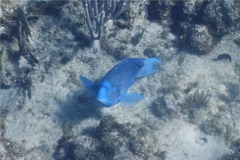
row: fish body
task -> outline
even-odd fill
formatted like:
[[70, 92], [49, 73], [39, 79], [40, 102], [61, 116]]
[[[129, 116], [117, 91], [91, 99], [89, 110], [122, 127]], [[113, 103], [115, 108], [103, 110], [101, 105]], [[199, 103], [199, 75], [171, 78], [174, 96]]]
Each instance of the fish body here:
[[127, 58], [122, 61], [115, 66], [97, 83], [95, 83], [85, 77], [81, 76], [80, 75], [80, 79], [85, 88], [92, 89], [94, 90], [96, 98], [103, 106], [109, 107], [114, 105], [118, 103], [122, 103], [128, 105], [132, 105], [138, 102], [142, 99], [143, 99], [143, 95], [134, 93], [128, 94], [127, 92], [129, 88], [130, 87], [134, 84], [136, 79], [152, 74], [158, 71], [158, 69], [156, 65], [162, 64], [162, 61], [156, 58], [141, 59], [139, 58]]
[[227, 60], [231, 62], [232, 60], [232, 58], [229, 54], [225, 53], [224, 54], [220, 54], [217, 58], [218, 61], [223, 60]]

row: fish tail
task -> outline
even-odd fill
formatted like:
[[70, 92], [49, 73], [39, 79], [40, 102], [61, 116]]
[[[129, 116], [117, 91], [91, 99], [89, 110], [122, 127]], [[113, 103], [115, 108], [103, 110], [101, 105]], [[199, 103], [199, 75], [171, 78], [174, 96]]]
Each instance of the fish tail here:
[[140, 70], [137, 75], [136, 78], [138, 78], [153, 74], [157, 72], [158, 71], [159, 71], [158, 65], [159, 65], [163, 63], [160, 59], [154, 58], [149, 58], [145, 60], [144, 61], [144, 65]]

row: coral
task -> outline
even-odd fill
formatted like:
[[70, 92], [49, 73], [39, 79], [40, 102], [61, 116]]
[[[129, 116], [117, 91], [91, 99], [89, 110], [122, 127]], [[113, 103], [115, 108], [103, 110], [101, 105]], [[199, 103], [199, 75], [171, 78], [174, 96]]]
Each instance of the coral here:
[[6, 117], [8, 113], [9, 112], [5, 109], [0, 108], [0, 141], [1, 141], [6, 131], [5, 122], [4, 122]]
[[31, 90], [30, 92], [31, 80], [30, 73], [32, 72], [33, 68], [38, 62], [35, 56], [31, 53], [31, 49], [28, 37], [32, 35], [27, 21], [27, 17], [23, 9], [18, 7], [14, 10], [13, 14], [9, 15], [9, 20], [13, 23], [9, 23], [6, 19], [6, 22], [3, 18], [2, 25], [5, 30], [2, 32], [0, 34], [1, 37], [6, 37], [1, 39], [0, 48], [3, 43], [4, 49], [1, 51], [2, 53], [0, 65], [1, 66], [0, 85], [0, 89], [7, 89], [14, 86], [17, 86], [24, 90], [23, 92], [27, 91], [30, 99], [31, 97]]
[[110, 157], [108, 156], [113, 157], [114, 155], [121, 154], [120, 149], [120, 148], [124, 147], [128, 147], [128, 148], [132, 153], [136, 155], [145, 157], [148, 155], [147, 152], [147, 147], [149, 142], [147, 142], [142, 138], [148, 136], [148, 132], [146, 128], [139, 126], [136, 125], [132, 126], [131, 124], [123, 125], [116, 122], [112, 116], [107, 116], [101, 121], [99, 126], [97, 128], [97, 133], [99, 133], [100, 144], [98, 147], [101, 152], [105, 154], [105, 156]]
[[225, 132], [226, 134], [226, 129], [217, 118], [213, 118], [215, 119], [209, 120], [203, 123], [199, 126], [200, 130], [207, 134], [212, 135], [219, 136], [224, 134]]
[[106, 23], [109, 19], [113, 19], [118, 17], [121, 13], [125, 5], [125, 3], [124, 1], [120, 1], [112, 0], [111, 2], [105, 1], [90, 1], [84, 0], [86, 1], [82, 1], [83, 6], [85, 11], [86, 21], [88, 27], [90, 32], [90, 34], [93, 39], [99, 39], [101, 38], [102, 30], [105, 22]]
[[[24, 145], [17, 143], [11, 140], [4, 137], [6, 132], [5, 119], [8, 114], [8, 111], [6, 109], [2, 111], [0, 107], [0, 158], [1, 160], [5, 158], [8, 159], [19, 159], [26, 155], [26, 150], [24, 146]], [[4, 152], [2, 151], [3, 149], [1, 148], [4, 148]]]
[[169, 25], [171, 25], [172, 32], [178, 36], [180, 42], [184, 44], [182, 45], [187, 49], [191, 46], [198, 51], [203, 52], [208, 52], [212, 45], [213, 40], [217, 39], [224, 34], [236, 29], [238, 21], [237, 22], [238, 17], [237, 9], [238, 2], [233, 0], [206, 1], [202, 0], [175, 1], [167, 0], [163, 1], [150, 1], [148, 8], [148, 19], [152, 21], [157, 21], [168, 22]]
[[[1, 109], [0, 111], [0, 145], [0, 158], [2, 159], [4, 157], [7, 159], [18, 159], [23, 156], [26, 155], [26, 151], [24, 147], [24, 146], [21, 145], [17, 143], [10, 141], [12, 140], [7, 139], [4, 137], [6, 130], [5, 122], [4, 122], [6, 117], [8, 113], [6, 110], [1, 112]], [[3, 147], [6, 153], [3, 153], [1, 147]], [[6, 158], [7, 156], [8, 158]]]
[[199, 82], [192, 82], [194, 83], [190, 83], [187, 87], [188, 88], [184, 89], [184, 93], [187, 94], [191, 91], [197, 87], [198, 83]]
[[149, 48], [145, 48], [144, 51], [144, 55], [148, 57], [154, 57], [156, 54], [153, 48], [147, 47]]
[[17, 144], [19, 143], [12, 142], [9, 140], [5, 139], [3, 142], [3, 145], [5, 149], [6, 149], [9, 156], [13, 158], [11, 159], [20, 159], [20, 157], [24, 157], [22, 156], [26, 155], [26, 150], [23, 145]]
[[74, 150], [76, 148], [76, 144], [74, 143], [73, 139], [66, 137], [62, 137], [62, 138], [58, 140], [58, 144], [56, 148], [56, 150], [54, 154], [55, 155], [53, 155], [56, 160], [73, 159], [75, 159]]
[[[90, 160], [99, 159], [104, 160], [117, 159], [116, 157], [123, 159], [132, 159], [133, 156], [137, 159], [147, 159], [154, 156], [161, 157], [163, 160], [167, 152], [162, 152], [158, 155], [159, 152], [155, 152], [154, 147], [154, 139], [149, 129], [141, 125], [128, 123], [126, 124], [121, 124], [116, 121], [112, 116], [106, 116], [101, 120], [99, 125], [96, 128], [92, 130], [93, 134], [88, 136], [84, 135], [77, 137], [73, 136], [63, 137], [58, 141], [58, 145], [54, 154], [55, 159], [60, 160], [66, 159], [70, 157], [72, 159], [83, 159]], [[132, 158], [126, 158], [130, 156]]]
[[236, 74], [240, 77], [240, 63], [235, 63], [235, 65], [234, 70]]
[[140, 41], [144, 32], [144, 30], [141, 31], [143, 32], [138, 33], [131, 38], [131, 44], [134, 46], [136, 46]]
[[234, 83], [230, 83], [226, 85], [230, 98], [234, 101], [238, 101], [239, 100], [240, 102], [240, 88], [239, 84]]
[[206, 134], [219, 137], [224, 138], [225, 141], [230, 142], [230, 143], [239, 139], [239, 132], [238, 128], [235, 127], [240, 125], [238, 125], [239, 121], [239, 113], [240, 111], [238, 107], [234, 104], [229, 104], [231, 105], [226, 105], [218, 106], [218, 112], [213, 115], [211, 112], [206, 118], [206, 120], [202, 120], [200, 124], [199, 125], [199, 129]]
[[237, 15], [235, 8], [234, 10], [235, 4], [234, 0], [221, 0], [219, 1], [211, 1], [204, 9], [203, 14], [203, 18], [205, 23], [208, 27], [211, 33], [212, 33], [215, 35], [221, 35], [228, 32], [233, 29], [236, 25], [236, 21]]
[[161, 16], [160, 15], [160, 10], [161, 12], [160, 6], [158, 1], [149, 1], [149, 3], [147, 7], [147, 12], [148, 12], [147, 16], [148, 15], [147, 19], [151, 21], [159, 21]]
[[236, 37], [234, 40], [235, 44], [239, 46], [240, 46], [240, 37]]
[[204, 4], [204, 0], [190, 0], [188, 1], [182, 1], [183, 5], [182, 3], [183, 6], [182, 7], [183, 13], [189, 17], [194, 18], [194, 17], [199, 15], [201, 11], [202, 7]]
[[213, 41], [212, 37], [208, 31], [208, 28], [206, 26], [202, 25], [194, 25], [190, 30], [189, 42], [192, 47], [198, 51], [207, 53], [211, 48], [212, 46], [212, 41]]
[[235, 141], [231, 144], [231, 148], [233, 151], [233, 153], [229, 154], [225, 154], [222, 158], [222, 160], [238, 160], [240, 156], [240, 139], [239, 139]]

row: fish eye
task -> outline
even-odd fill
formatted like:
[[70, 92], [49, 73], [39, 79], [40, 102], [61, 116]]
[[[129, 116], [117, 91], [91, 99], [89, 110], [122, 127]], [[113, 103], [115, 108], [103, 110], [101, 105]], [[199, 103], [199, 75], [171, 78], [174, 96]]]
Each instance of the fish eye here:
[[106, 81], [102, 83], [101, 86], [101, 87], [110, 88], [112, 87], [110, 83]]

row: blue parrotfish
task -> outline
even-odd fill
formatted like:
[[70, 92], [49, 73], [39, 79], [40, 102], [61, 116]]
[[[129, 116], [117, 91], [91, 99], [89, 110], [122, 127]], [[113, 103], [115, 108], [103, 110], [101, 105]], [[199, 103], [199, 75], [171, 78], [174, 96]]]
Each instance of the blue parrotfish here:
[[94, 91], [94, 96], [98, 102], [104, 106], [109, 107], [119, 103], [121, 103], [125, 105], [133, 105], [143, 99], [143, 95], [142, 94], [132, 93], [127, 93], [129, 88], [130, 87], [135, 83], [136, 79], [156, 73], [159, 69], [159, 65], [163, 63], [160, 59], [154, 58], [143, 59], [139, 58], [128, 58], [123, 60], [113, 67], [102, 79], [97, 82], [94, 82], [85, 77], [81, 76], [80, 75], [80, 80], [86, 89], [90, 89]]

